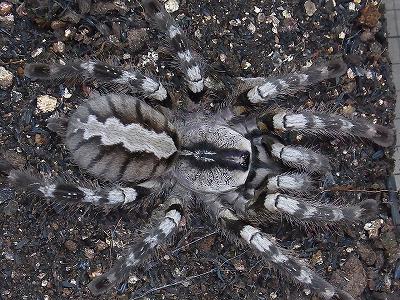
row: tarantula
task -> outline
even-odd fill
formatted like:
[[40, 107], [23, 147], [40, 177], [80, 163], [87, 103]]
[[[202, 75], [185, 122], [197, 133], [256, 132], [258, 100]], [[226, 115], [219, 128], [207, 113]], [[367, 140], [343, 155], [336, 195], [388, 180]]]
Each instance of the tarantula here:
[[[166, 242], [176, 231], [185, 212], [192, 204], [200, 205], [226, 235], [240, 244], [250, 246], [258, 254], [280, 271], [312, 290], [326, 300], [336, 296], [345, 299], [353, 299], [349, 294], [333, 286], [278, 245], [273, 238], [258, 227], [261, 222], [285, 217], [295, 222], [351, 223], [362, 219], [376, 210], [377, 202], [368, 199], [354, 206], [327, 205], [310, 198], [313, 188], [313, 177], [325, 174], [331, 170], [328, 158], [308, 148], [284, 143], [280, 134], [291, 131], [318, 135], [345, 135], [365, 138], [384, 147], [392, 145], [394, 138], [394, 130], [359, 119], [347, 119], [338, 115], [307, 111], [297, 113], [266, 108], [273, 99], [297, 92], [314, 83], [342, 75], [348, 69], [341, 59], [305, 71], [274, 78], [234, 78], [238, 87], [218, 110], [169, 109], [165, 104], [171, 95], [155, 77], [145, 75], [136, 70], [127, 70], [93, 61], [77, 62], [64, 65], [30, 64], [25, 67], [26, 75], [32, 79], [51, 79], [81, 76], [85, 78], [125, 86], [127, 93], [95, 95], [79, 106], [69, 119], [50, 118], [48, 126], [63, 137], [75, 163], [93, 176], [105, 181], [125, 184], [99, 188], [80, 186], [65, 182], [52, 182], [1, 165], [8, 172], [10, 181], [17, 187], [38, 194], [42, 197], [70, 202], [112, 206], [128, 205], [156, 197], [163, 198], [163, 217], [158, 210], [154, 215], [158, 222], [139, 242], [127, 249], [126, 255], [119, 259], [109, 271], [93, 280], [88, 286], [94, 295], [107, 291], [125, 278], [131, 270], [142, 264], [156, 247]], [[200, 56], [192, 50], [183, 31], [160, 3], [154, 0], [142, 0], [147, 19], [164, 34], [172, 54], [186, 84], [190, 99], [200, 99], [207, 94], [204, 65]], [[240, 105], [251, 107], [252, 113], [238, 114], [234, 107]], [[160, 103], [156, 108], [149, 104]]]

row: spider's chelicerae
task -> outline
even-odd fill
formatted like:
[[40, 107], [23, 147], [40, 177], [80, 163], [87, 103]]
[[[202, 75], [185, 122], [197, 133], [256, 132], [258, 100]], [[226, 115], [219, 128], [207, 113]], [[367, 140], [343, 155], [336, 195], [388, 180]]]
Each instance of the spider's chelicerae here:
[[[25, 67], [26, 75], [33, 79], [54, 79], [80, 76], [126, 87], [127, 93], [95, 95], [80, 105], [67, 121], [62, 118], [51, 118], [48, 127], [63, 136], [75, 162], [93, 176], [108, 182], [119, 183], [111, 187], [96, 188], [64, 182], [51, 182], [2, 165], [9, 174], [9, 179], [18, 187], [45, 197], [75, 203], [81, 202], [97, 205], [115, 206], [130, 205], [158, 197], [164, 201], [161, 210], [154, 213], [153, 228], [127, 250], [111, 269], [91, 282], [89, 288], [93, 294], [103, 293], [125, 279], [130, 272], [145, 261], [157, 247], [165, 243], [176, 231], [184, 214], [195, 204], [202, 207], [207, 218], [211, 218], [222, 232], [237, 243], [247, 246], [285, 275], [307, 287], [324, 299], [334, 298], [353, 299], [349, 294], [333, 286], [275, 242], [259, 225], [270, 220], [278, 220], [283, 216], [298, 224], [306, 222], [331, 223], [353, 223], [376, 211], [376, 201], [368, 199], [351, 206], [340, 206], [319, 202], [309, 197], [315, 190], [313, 179], [330, 172], [331, 168], [328, 158], [306, 147], [285, 144], [282, 134], [291, 131], [314, 135], [351, 136], [364, 138], [385, 147], [393, 143], [394, 133], [391, 129], [359, 119], [347, 119], [339, 115], [308, 111], [292, 112], [270, 108], [273, 100], [288, 94], [292, 94], [320, 81], [341, 76], [348, 67], [339, 59], [301, 72], [273, 78], [233, 78], [229, 81], [231, 93], [227, 99], [218, 99], [225, 104], [213, 111], [200, 108], [202, 98], [213, 93], [212, 88], [205, 83], [206, 74], [201, 58], [190, 47], [185, 34], [158, 1], [144, 0], [143, 5], [147, 17], [156, 28], [164, 34], [171, 52], [187, 86], [189, 98], [196, 99], [199, 109], [171, 109], [169, 92], [157, 79], [134, 70], [127, 70], [92, 61], [80, 62], [63, 65], [30, 64]], [[240, 114], [238, 107], [247, 107], [246, 113]]]

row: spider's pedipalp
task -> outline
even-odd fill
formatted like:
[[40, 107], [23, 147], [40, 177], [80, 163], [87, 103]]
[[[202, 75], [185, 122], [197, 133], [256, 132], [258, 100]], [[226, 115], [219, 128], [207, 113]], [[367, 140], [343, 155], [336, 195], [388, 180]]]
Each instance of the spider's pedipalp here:
[[252, 204], [248, 206], [248, 210], [259, 213], [265, 208], [268, 212], [279, 213], [298, 219], [296, 220], [330, 222], [347, 221], [350, 223], [365, 219], [373, 214], [377, 212], [377, 202], [371, 199], [366, 200], [357, 205], [340, 207], [332, 205], [327, 205], [316, 203], [315, 201], [311, 202], [305, 199], [280, 193], [269, 193], [269, 191], [263, 191]]
[[298, 72], [275, 78], [243, 78], [242, 81], [248, 86], [252, 88], [248, 91], [247, 96], [248, 100], [252, 103], [263, 103], [283, 95], [292, 95], [299, 91], [304, 90], [306, 87], [324, 80], [337, 77], [345, 73], [347, 66], [342, 60], [335, 60], [324, 65], [316, 66], [302, 72]]
[[132, 268], [136, 267], [142, 263], [149, 257], [157, 246], [164, 244], [169, 237], [175, 232], [178, 227], [183, 214], [182, 201], [177, 197], [171, 197], [167, 202], [164, 216], [152, 230], [142, 239], [136, 244], [127, 249], [126, 255], [119, 259], [113, 267], [104, 274], [96, 278], [87, 286], [94, 295], [98, 295], [110, 289], [123, 280], [128, 276]]
[[278, 132], [293, 130], [310, 134], [321, 134], [335, 136], [346, 135], [366, 138], [381, 146], [386, 147], [393, 145], [395, 137], [394, 130], [390, 128], [375, 124], [369, 123], [360, 119], [348, 119], [339, 115], [313, 112], [292, 113], [288, 112], [281, 112], [272, 116], [270, 115], [265, 115], [259, 120], [262, 122], [271, 130]]
[[278, 160], [282, 161], [287, 166], [306, 171], [306, 172], [324, 174], [332, 169], [331, 168], [328, 158], [312, 150], [305, 147], [288, 145], [286, 146], [272, 138], [267, 136], [263, 138], [263, 140], [271, 156]]
[[[59, 201], [74, 203], [86, 203], [94, 205], [108, 205], [115, 206], [135, 203], [141, 199], [150, 195], [153, 189], [151, 188], [139, 185], [132, 187], [123, 187], [115, 186], [111, 188], [102, 188], [90, 186], [78, 186], [74, 184], [67, 183], [63, 181], [53, 182], [45, 180], [39, 176], [34, 176], [26, 172], [17, 170], [12, 170], [9, 174], [9, 180], [17, 189], [38, 195], [38, 196]], [[159, 183], [158, 188], [160, 188]], [[157, 188], [157, 186], [152, 187]]]
[[214, 201], [207, 204], [210, 213], [229, 234], [240, 242], [244, 242], [264, 258], [273, 264], [277, 269], [285, 274], [290, 278], [292, 278], [303, 285], [308, 287], [324, 299], [331, 299], [338, 295], [341, 299], [354, 300], [352, 296], [345, 292], [334, 287], [304, 264], [292, 257], [283, 249], [278, 246], [268, 234], [264, 233], [258, 228], [253, 226], [247, 221], [238, 217], [229, 209], [224, 206], [218, 201]]
[[135, 70], [125, 70], [99, 62], [91, 61], [84, 62], [79, 62], [69, 63], [65, 65], [32, 63], [25, 66], [25, 75], [34, 80], [39, 79], [44, 80], [80, 78], [87, 79], [93, 79], [105, 83], [111, 83], [126, 86], [134, 92], [159, 101], [164, 101], [167, 97], [167, 92], [162, 84], [154, 78], [143, 74]]
[[194, 52], [191, 48], [188, 40], [183, 30], [179, 27], [175, 21], [160, 2], [155, 0], [142, 0], [145, 12], [149, 19], [159, 31], [165, 34], [169, 42], [169, 46], [171, 49], [171, 53], [174, 55], [180, 70], [184, 75], [185, 79], [190, 90], [194, 93], [201, 93], [204, 89], [204, 67], [197, 53]]

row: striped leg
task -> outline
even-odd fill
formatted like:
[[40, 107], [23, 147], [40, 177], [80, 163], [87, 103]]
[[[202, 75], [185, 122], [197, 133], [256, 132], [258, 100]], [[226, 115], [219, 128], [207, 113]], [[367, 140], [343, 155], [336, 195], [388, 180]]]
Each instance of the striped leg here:
[[327, 64], [311, 68], [303, 72], [292, 73], [286, 76], [271, 78], [240, 78], [250, 90], [247, 94], [247, 99], [252, 103], [261, 103], [269, 101], [285, 95], [292, 95], [299, 91], [303, 90], [308, 86], [324, 80], [337, 77], [345, 73], [347, 66], [342, 60], [330, 62]]
[[357, 205], [344, 207], [321, 204], [315, 201], [310, 202], [309, 200], [280, 193], [269, 193], [269, 191], [264, 191], [258, 195], [257, 199], [251, 204], [247, 206], [248, 211], [254, 215], [260, 214], [264, 211], [272, 213], [279, 213], [299, 221], [319, 221], [328, 223], [342, 221], [357, 222], [377, 213], [377, 204], [375, 200], [369, 199], [366, 200]]
[[223, 206], [220, 202], [215, 201], [209, 203], [210, 212], [227, 232], [235, 239], [242, 243], [244, 242], [264, 258], [273, 264], [277, 269], [285, 274], [290, 278], [295, 279], [303, 285], [308, 287], [324, 299], [331, 299], [336, 296], [347, 300], [354, 299], [347, 293], [334, 287], [313, 271], [304, 264], [292, 257], [283, 249], [273, 242], [273, 239], [256, 227], [252, 226], [249, 222], [239, 218], [230, 210]]
[[155, 0], [143, 0], [142, 2], [147, 16], [157, 29], [163, 33], [164, 33], [169, 43], [170, 52], [174, 54], [178, 67], [183, 74], [190, 90], [194, 93], [199, 93], [203, 91], [204, 87], [204, 67], [199, 56], [193, 51], [189, 45], [189, 42], [184, 32], [177, 24], [174, 20], [168, 13], [160, 2]]
[[312, 180], [309, 175], [305, 173], [300, 173], [292, 172], [290, 173], [286, 173], [274, 176], [267, 179], [267, 184], [266, 186], [269, 192], [273, 192], [280, 191], [286, 192], [294, 194], [308, 194], [315, 190], [312, 184]]
[[25, 172], [16, 170], [11, 170], [9, 173], [9, 180], [17, 189], [35, 194], [48, 199], [53, 199], [58, 201], [67, 202], [72, 204], [85, 203], [96, 205], [110, 205], [115, 206], [120, 205], [131, 204], [137, 202], [141, 199], [150, 195], [154, 188], [160, 187], [158, 182], [154, 182], [154, 186], [145, 183], [132, 187], [122, 187], [116, 186], [108, 189], [104, 188], [83, 187], [63, 182], [54, 183], [46, 181], [39, 177], [35, 177]]
[[276, 132], [288, 131], [290, 130], [312, 134], [320, 134], [336, 136], [345, 135], [354, 136], [368, 139], [379, 145], [386, 147], [393, 145], [394, 141], [394, 130], [383, 126], [370, 123], [360, 119], [347, 119], [339, 115], [319, 113], [315, 112], [306, 112], [298, 113], [282, 112], [274, 115], [265, 115], [261, 117], [260, 121], [265, 124], [267, 128]]
[[294, 168], [302, 170], [313, 173], [324, 174], [331, 170], [328, 158], [312, 150], [305, 147], [298, 146], [284, 145], [273, 138], [265, 136], [263, 139], [264, 144], [266, 145], [267, 149], [272, 157], [276, 159], [281, 160], [284, 164]]
[[152, 77], [144, 75], [138, 71], [134, 70], [125, 70], [98, 62], [90, 61], [84, 62], [77, 62], [64, 65], [50, 64], [52, 65], [34, 63], [25, 66], [25, 75], [34, 80], [38, 79], [45, 80], [64, 79], [73, 78], [94, 79], [101, 82], [115, 84], [125, 86], [134, 92], [159, 101], [164, 101], [167, 97], [167, 92], [163, 86], [159, 81]]
[[131, 270], [141, 264], [154, 250], [158, 246], [165, 243], [166, 241], [176, 230], [182, 217], [183, 210], [181, 200], [175, 197], [169, 199], [167, 202], [164, 216], [154, 228], [139, 242], [128, 249], [126, 255], [118, 260], [112, 268], [104, 274], [96, 278], [87, 286], [94, 295], [98, 295], [108, 290], [123, 280], [127, 276], [128, 276]]

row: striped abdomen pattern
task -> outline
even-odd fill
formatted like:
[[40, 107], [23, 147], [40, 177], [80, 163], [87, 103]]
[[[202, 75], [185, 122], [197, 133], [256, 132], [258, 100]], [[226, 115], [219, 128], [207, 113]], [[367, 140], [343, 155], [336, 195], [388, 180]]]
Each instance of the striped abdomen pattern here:
[[67, 130], [66, 143], [69, 148], [76, 163], [93, 175], [109, 181], [121, 180], [128, 182], [142, 182], [162, 174], [168, 167], [174, 158], [178, 148], [177, 134], [172, 124], [168, 122], [165, 116], [137, 98], [125, 95], [110, 94], [103, 96], [95, 96], [79, 107], [70, 119]]

